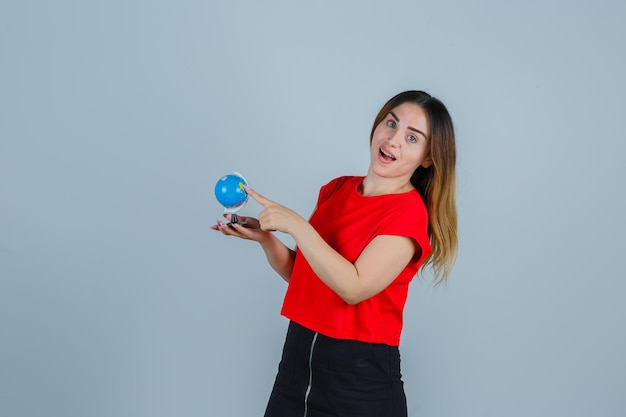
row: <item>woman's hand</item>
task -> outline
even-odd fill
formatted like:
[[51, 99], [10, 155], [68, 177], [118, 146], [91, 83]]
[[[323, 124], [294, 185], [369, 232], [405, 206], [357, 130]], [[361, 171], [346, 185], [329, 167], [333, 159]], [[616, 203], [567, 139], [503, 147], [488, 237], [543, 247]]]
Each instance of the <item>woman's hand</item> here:
[[[294, 211], [288, 208], [266, 198], [249, 187], [243, 186], [250, 197], [251, 197], [264, 208], [258, 215], [258, 219], [251, 217], [237, 216], [240, 221], [246, 223], [245, 226], [235, 223], [226, 223], [219, 221], [216, 225], [212, 226], [213, 230], [221, 231], [225, 235], [234, 236], [263, 243], [271, 232], [278, 231], [291, 234], [297, 230], [297, 227], [308, 223], [306, 220]], [[223, 216], [230, 222], [233, 217], [229, 213]]]
[[270, 233], [261, 229], [259, 224], [259, 220], [253, 217], [237, 216], [238, 220], [246, 224], [244, 225], [236, 223], [230, 223], [232, 219], [232, 214], [224, 214], [224, 216], [229, 223], [225, 223], [218, 220], [217, 224], [211, 227], [213, 230], [220, 231], [225, 235], [238, 237], [244, 239], [255, 241], [261, 243], [269, 237]]
[[270, 232], [273, 231], [279, 231], [293, 235], [298, 226], [308, 222], [302, 217], [294, 211], [264, 197], [249, 187], [244, 187], [249, 195], [264, 208], [259, 214], [258, 224], [261, 230]]
[[[248, 187], [244, 187], [251, 197], [264, 207], [259, 215], [259, 219], [242, 216], [237, 216], [240, 221], [245, 223], [245, 226], [237, 223], [227, 223], [219, 221], [210, 228], [228, 236], [233, 236], [258, 242], [262, 248], [270, 265], [285, 281], [289, 281], [293, 267], [295, 256], [295, 250], [290, 249], [271, 232], [276, 230], [287, 233], [292, 233], [296, 230], [298, 225], [310, 226], [307, 221], [293, 211], [272, 201], [267, 199]], [[232, 222], [232, 215], [226, 213], [224, 216], [228, 222]]]

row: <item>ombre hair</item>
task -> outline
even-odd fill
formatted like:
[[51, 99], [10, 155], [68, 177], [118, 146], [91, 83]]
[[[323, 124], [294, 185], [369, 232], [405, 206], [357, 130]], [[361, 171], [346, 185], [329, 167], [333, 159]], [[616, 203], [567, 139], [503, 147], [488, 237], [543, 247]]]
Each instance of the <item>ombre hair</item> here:
[[453, 123], [449, 112], [441, 101], [425, 92], [412, 90], [403, 92], [391, 98], [381, 109], [375, 119], [370, 137], [371, 144], [374, 132], [380, 122], [384, 120], [393, 109], [404, 103], [414, 103], [424, 110], [428, 119], [429, 131], [427, 136], [428, 142], [428, 154], [433, 163], [427, 168], [422, 166], [418, 167], [412, 176], [410, 181], [422, 197], [428, 210], [429, 218], [428, 231], [432, 252], [424, 262], [422, 268], [429, 265], [434, 273], [434, 281], [436, 286], [442, 283], [446, 283], [456, 257], [458, 245], [457, 229], [456, 190], [456, 176], [455, 172], [456, 158], [455, 137]]

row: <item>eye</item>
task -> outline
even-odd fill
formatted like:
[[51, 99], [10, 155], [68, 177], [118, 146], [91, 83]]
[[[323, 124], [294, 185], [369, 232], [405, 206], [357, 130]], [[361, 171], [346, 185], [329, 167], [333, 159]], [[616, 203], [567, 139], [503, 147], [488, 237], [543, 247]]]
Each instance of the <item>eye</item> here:
[[407, 139], [408, 139], [409, 142], [413, 143], [417, 143], [418, 139], [413, 135], [408, 135]]
[[387, 126], [391, 128], [395, 128], [396, 126], [396, 125], [395, 121], [390, 119], [386, 122]]

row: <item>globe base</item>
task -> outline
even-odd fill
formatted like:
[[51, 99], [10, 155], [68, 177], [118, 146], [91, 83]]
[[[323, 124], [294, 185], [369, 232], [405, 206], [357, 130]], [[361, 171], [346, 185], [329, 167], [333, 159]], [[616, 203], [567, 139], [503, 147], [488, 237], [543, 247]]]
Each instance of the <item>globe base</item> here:
[[245, 222], [240, 221], [238, 217], [234, 212], [231, 216], [231, 220], [228, 224], [229, 227], [233, 228], [233, 226], [231, 225], [235, 224], [242, 225], [240, 226], [246, 227], [247, 223]]

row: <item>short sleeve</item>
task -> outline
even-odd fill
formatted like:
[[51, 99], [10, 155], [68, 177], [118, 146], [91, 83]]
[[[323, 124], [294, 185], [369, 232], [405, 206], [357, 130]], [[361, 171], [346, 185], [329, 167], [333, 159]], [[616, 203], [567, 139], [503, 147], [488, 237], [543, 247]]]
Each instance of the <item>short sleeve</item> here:
[[317, 205], [318, 207], [332, 195], [337, 189], [339, 189], [344, 180], [344, 177], [340, 177], [332, 180], [320, 188], [320, 191], [318, 196]]
[[409, 237], [415, 240], [421, 249], [421, 255], [414, 261], [420, 261], [430, 254], [431, 250], [430, 241], [428, 235], [428, 213], [421, 199], [407, 204], [403, 204], [402, 209], [398, 209], [389, 217], [389, 221], [382, 225], [377, 234], [382, 235], [393, 235]]

